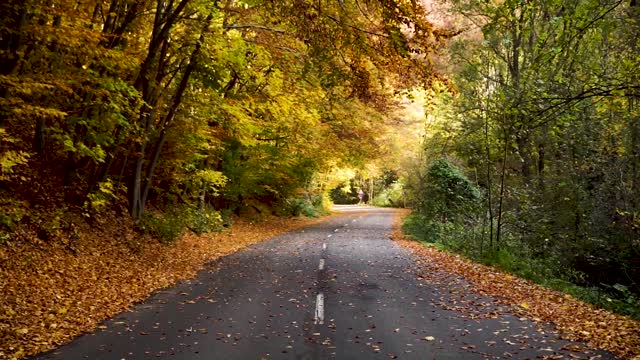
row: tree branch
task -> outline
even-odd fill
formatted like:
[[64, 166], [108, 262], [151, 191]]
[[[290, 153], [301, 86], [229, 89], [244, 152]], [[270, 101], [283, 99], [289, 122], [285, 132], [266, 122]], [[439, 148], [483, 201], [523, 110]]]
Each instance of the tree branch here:
[[286, 34], [287, 32], [284, 30], [279, 29], [261, 25], [253, 24], [237, 24], [235, 25], [226, 25], [222, 27], [225, 29], [255, 29], [268, 31], [278, 33]]

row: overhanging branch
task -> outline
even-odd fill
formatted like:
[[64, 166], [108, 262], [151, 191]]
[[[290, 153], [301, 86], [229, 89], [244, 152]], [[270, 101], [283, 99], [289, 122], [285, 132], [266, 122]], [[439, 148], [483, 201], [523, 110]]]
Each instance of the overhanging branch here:
[[233, 29], [254, 29], [267, 31], [284, 34], [288, 33], [284, 30], [257, 24], [236, 24], [234, 25], [227, 25], [223, 26], [223, 28], [228, 30]]

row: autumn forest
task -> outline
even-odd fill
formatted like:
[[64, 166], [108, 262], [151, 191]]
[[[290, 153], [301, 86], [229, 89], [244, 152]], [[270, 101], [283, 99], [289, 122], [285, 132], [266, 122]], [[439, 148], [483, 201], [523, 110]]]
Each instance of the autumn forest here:
[[[382, 0], [311, 1], [307, 0], [5, 0], [0, 5], [0, 289], [9, 296], [0, 301], [0, 341], [0, 357], [23, 358], [70, 339], [59, 327], [88, 330], [96, 324], [58, 319], [74, 313], [75, 292], [65, 290], [64, 299], [54, 304], [49, 294], [26, 295], [16, 286], [40, 277], [51, 287], [68, 286], [55, 272], [80, 274], [77, 282], [96, 278], [97, 273], [112, 271], [117, 278], [129, 265], [141, 272], [162, 273], [162, 264], [152, 264], [160, 252], [182, 262], [166, 274], [117, 295], [139, 301], [150, 292], [198, 270], [188, 263], [203, 263], [207, 256], [190, 254], [178, 239], [238, 230], [251, 243], [255, 218], [286, 230], [281, 218], [327, 216], [332, 204], [357, 204], [360, 189], [372, 206], [412, 208], [403, 229], [414, 239], [516, 275], [635, 320], [640, 319], [640, 4], [633, 0], [444, 0], [438, 1]], [[55, 305], [56, 309], [41, 328], [19, 317], [20, 312], [33, 318]], [[94, 298], [109, 297], [111, 289], [95, 287]], [[119, 311], [126, 303], [106, 310], [95, 318], [105, 318]], [[115, 262], [97, 262], [108, 252]], [[37, 332], [40, 341], [24, 339]], [[229, 243], [224, 254], [239, 245]]]

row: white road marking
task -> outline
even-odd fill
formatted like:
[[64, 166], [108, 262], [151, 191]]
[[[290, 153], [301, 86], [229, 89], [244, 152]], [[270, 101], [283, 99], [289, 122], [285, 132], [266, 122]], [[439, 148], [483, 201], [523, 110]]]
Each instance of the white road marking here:
[[334, 232], [338, 232], [339, 229], [335, 229]]
[[323, 243], [322, 245], [322, 249], [325, 250], [327, 249], [327, 247], [326, 243]]
[[329, 238], [332, 236], [332, 235], [331, 234], [326, 237]]
[[320, 259], [319, 265], [319, 269], [320, 271], [324, 270], [325, 263], [325, 259]]
[[315, 318], [315, 324], [323, 324], [324, 322], [324, 297], [323, 293], [319, 293], [318, 292], [316, 301]]

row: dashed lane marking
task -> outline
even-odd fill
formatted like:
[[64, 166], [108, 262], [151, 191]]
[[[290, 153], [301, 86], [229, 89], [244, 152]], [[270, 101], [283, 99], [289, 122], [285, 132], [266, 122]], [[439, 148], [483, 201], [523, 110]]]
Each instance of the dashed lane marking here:
[[319, 266], [318, 270], [323, 271], [325, 266], [325, 259], [320, 259]]
[[315, 319], [315, 324], [323, 324], [324, 322], [324, 297], [323, 293], [318, 293], [317, 296], [316, 300]]

